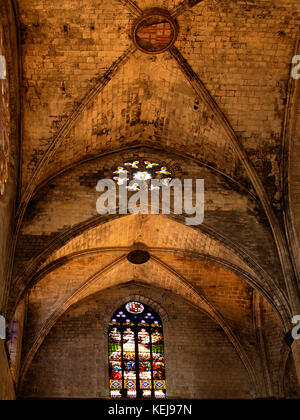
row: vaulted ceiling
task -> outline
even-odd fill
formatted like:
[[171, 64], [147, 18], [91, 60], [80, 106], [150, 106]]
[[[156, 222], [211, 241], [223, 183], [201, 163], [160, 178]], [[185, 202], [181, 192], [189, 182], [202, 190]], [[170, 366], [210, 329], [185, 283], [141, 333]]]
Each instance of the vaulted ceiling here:
[[[10, 302], [11, 316], [18, 301], [29, 292], [31, 337], [26, 344], [24, 360], [24, 375], [40, 344], [55, 321], [74, 302], [118, 282], [147, 281], [180, 294], [213, 315], [227, 331], [251, 373], [257, 356], [246, 346], [250, 339], [245, 332], [255, 309], [253, 294], [260, 293], [264, 303], [278, 313], [277, 326], [282, 322], [282, 333], [287, 330], [291, 315], [299, 306], [299, 292], [297, 252], [300, 217], [300, 172], [298, 162], [300, 138], [299, 88], [290, 76], [291, 60], [299, 48], [300, 5], [298, 0], [263, 0], [235, 2], [231, 0], [176, 1], [158, 0], [153, 4], [148, 0], [63, 0], [59, 2], [48, 0], [17, 0], [16, 6], [20, 29], [22, 76], [21, 100], [22, 112], [20, 200], [19, 204], [15, 260]], [[111, 176], [113, 169], [126, 160], [140, 156], [168, 163], [181, 178], [204, 178], [206, 187], [204, 224], [196, 228], [187, 227], [179, 217], [133, 215], [115, 219], [99, 216], [96, 211], [96, 184], [98, 179]], [[144, 54], [132, 41], [132, 25], [144, 11], [155, 6], [167, 9], [178, 24], [179, 30], [174, 46], [162, 54]], [[146, 244], [152, 257], [146, 268], [132, 268], [124, 257], [137, 241]], [[234, 290], [238, 290], [237, 301], [244, 299], [245, 307], [236, 307]], [[250, 373], [253, 382], [261, 380]], [[228, 291], [225, 298], [222, 287]]]

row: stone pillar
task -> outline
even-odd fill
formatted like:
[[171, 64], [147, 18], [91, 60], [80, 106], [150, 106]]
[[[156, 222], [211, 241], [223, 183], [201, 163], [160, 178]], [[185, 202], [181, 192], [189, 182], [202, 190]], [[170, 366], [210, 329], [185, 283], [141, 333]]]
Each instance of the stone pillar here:
[[8, 362], [6, 351], [4, 345], [4, 340], [0, 340], [0, 373], [1, 371], [0, 378], [0, 400], [15, 400], [15, 394], [14, 385], [13, 381]]
[[292, 353], [295, 365], [297, 375], [298, 379], [299, 388], [300, 390], [300, 339], [295, 339], [297, 340], [294, 340], [291, 346]]

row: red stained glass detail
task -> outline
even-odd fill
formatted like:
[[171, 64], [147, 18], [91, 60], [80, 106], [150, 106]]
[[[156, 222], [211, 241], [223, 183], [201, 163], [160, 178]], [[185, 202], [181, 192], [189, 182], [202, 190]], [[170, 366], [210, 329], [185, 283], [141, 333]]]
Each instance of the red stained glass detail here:
[[137, 36], [144, 41], [152, 45], [157, 46], [165, 46], [169, 44], [171, 40], [171, 36], [172, 32], [170, 25], [167, 21], [162, 23], [155, 24], [148, 26], [143, 27], [137, 30]]

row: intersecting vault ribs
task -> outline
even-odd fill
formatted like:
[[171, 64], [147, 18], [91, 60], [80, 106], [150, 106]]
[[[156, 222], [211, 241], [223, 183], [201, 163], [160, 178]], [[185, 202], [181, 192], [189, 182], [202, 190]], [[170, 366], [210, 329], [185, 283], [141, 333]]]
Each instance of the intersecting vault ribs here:
[[[281, 231], [279, 224], [272, 209], [261, 180], [253, 167], [229, 122], [203, 84], [197, 75], [192, 70], [179, 51], [172, 43], [176, 38], [168, 35], [164, 41], [163, 45], [157, 52], [163, 52], [165, 47], [166, 49], [170, 48], [170, 53], [177, 62], [197, 94], [208, 103], [211, 107], [217, 120], [221, 122], [236, 153], [245, 168], [261, 202], [272, 229], [286, 279], [292, 281], [287, 281], [287, 288], [291, 296], [297, 295], [296, 290], [297, 288], [293, 280], [293, 268], [291, 266], [284, 236]], [[17, 231], [20, 226], [28, 203], [38, 181], [40, 181], [51, 156], [55, 154], [58, 144], [62, 142], [70, 129], [74, 124], [76, 119], [87, 106], [91, 98], [95, 96], [111, 79], [120, 66], [130, 56], [134, 53], [134, 48], [125, 53], [119, 59], [105, 74], [101, 80], [86, 96], [85, 98], [73, 112], [71, 116], [60, 129], [48, 150], [44, 155], [36, 171], [31, 178], [31, 182], [28, 187], [22, 198], [19, 210], [19, 222], [17, 226]], [[177, 11], [171, 9], [169, 21], [165, 16], [161, 17], [162, 21], [157, 20], [147, 23], [146, 30], [151, 26], [157, 26], [167, 21], [171, 29], [172, 16], [178, 16], [179, 11], [184, 11], [186, 7], [192, 7], [198, 2], [190, 1], [184, 1], [180, 6]], [[140, 8], [134, 7], [134, 2], [128, 1], [121, 1], [128, 6], [134, 16], [138, 16], [141, 12]], [[144, 11], [140, 18], [136, 22], [145, 21], [145, 15], [149, 12]], [[299, 301], [295, 305], [295, 312], [299, 306]], [[136, 33], [139, 34], [142, 28], [138, 27]], [[141, 40], [137, 48], [141, 49]], [[156, 54], [155, 50], [147, 53]], [[169, 14], [165, 10], [164, 13]], [[152, 44], [150, 41], [150, 48]]]

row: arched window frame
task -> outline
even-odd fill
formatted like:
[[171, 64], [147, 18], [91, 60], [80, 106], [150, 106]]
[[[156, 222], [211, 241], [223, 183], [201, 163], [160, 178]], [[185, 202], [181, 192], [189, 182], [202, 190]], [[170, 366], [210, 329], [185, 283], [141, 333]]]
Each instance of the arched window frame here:
[[[141, 306], [144, 308], [142, 312], [130, 313], [126, 308], [130, 301], [121, 306], [116, 310], [109, 323], [108, 338], [108, 352], [110, 395], [111, 398], [165, 398], [166, 394], [165, 365], [163, 325], [161, 318], [155, 310], [149, 306], [140, 302], [131, 302]], [[124, 344], [129, 337], [131, 351], [126, 349]], [[115, 333], [114, 342], [111, 341], [111, 333]], [[118, 360], [111, 360], [118, 355]], [[116, 372], [113, 372], [113, 363], [116, 370]], [[116, 346], [113, 353], [112, 347]], [[147, 318], [148, 313], [152, 316]], [[132, 334], [134, 339], [132, 343]], [[149, 348], [147, 351], [147, 344]]]

